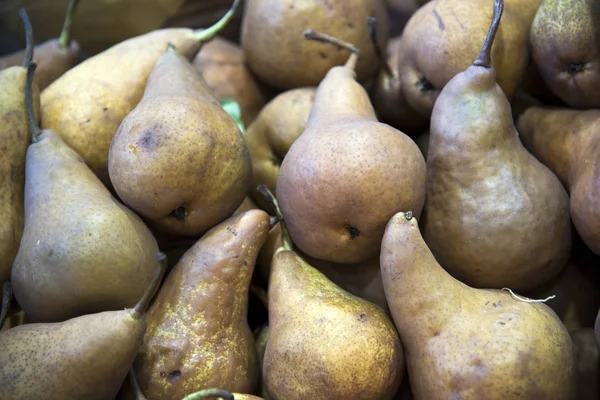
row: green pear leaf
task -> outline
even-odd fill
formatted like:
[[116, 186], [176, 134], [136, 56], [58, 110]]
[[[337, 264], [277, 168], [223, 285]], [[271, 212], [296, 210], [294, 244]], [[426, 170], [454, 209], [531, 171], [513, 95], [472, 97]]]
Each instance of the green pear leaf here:
[[234, 120], [237, 124], [241, 132], [245, 134], [245, 128], [241, 116], [241, 109], [239, 105], [235, 100], [228, 98], [220, 98], [219, 102], [221, 106]]

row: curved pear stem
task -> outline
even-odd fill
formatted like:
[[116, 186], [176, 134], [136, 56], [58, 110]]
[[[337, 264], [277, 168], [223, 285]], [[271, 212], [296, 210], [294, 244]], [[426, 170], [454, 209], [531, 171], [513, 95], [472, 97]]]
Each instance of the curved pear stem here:
[[32, 62], [27, 66], [26, 82], [25, 95], [26, 103], [26, 107], [31, 134], [31, 139], [32, 143], [38, 142], [40, 131], [35, 114], [33, 103], [33, 84], [34, 74], [37, 67], [37, 63]]
[[220, 398], [224, 400], [234, 400], [234, 397], [232, 393], [228, 391], [219, 389], [206, 389], [188, 395], [183, 398], [183, 400], [198, 400], [208, 398], [212, 398], [216, 397]]
[[477, 66], [481, 66], [487, 68], [491, 68], [492, 66], [491, 58], [492, 46], [498, 30], [501, 17], [503, 12], [504, 4], [504, 0], [494, 0], [494, 6], [492, 20], [491, 25], [479, 56], [474, 62], [473, 65]]
[[134, 392], [135, 400], [147, 400], [147, 399], [144, 395], [140, 387], [133, 367], [131, 367], [128, 373], [128, 374], [132, 388]]
[[349, 69], [354, 70], [358, 59], [359, 49], [352, 44], [327, 34], [321, 32], [317, 32], [310, 29], [304, 30], [304, 35], [305, 39], [318, 41], [334, 45], [343, 49], [347, 50], [351, 52], [351, 54], [345, 65], [345, 67]]
[[218, 21], [210, 27], [196, 34], [196, 39], [201, 42], [205, 42], [210, 40], [214, 38], [223, 28], [227, 26], [232, 19], [241, 0], [234, 0], [233, 4], [226, 14]]
[[28, 68], [32, 60], [34, 48], [32, 27], [27, 13], [25, 9], [21, 8], [19, 11], [19, 15], [23, 23], [24, 27], [25, 34], [26, 40], [26, 45], [25, 56], [22, 64], [23, 68]]
[[253, 283], [251, 283], [249, 288], [251, 293], [253, 293], [263, 304], [268, 311], [268, 296], [265, 290], [262, 288]]
[[275, 197], [270, 191], [266, 185], [262, 184], [257, 187], [257, 191], [268, 201], [273, 208], [275, 212], [280, 224], [281, 224], [283, 248], [286, 250], [293, 250], [292, 241], [284, 221], [278, 202]]
[[59, 46], [62, 50], [67, 50], [69, 46], [71, 39], [71, 34], [72, 16], [80, 0], [69, 0], [66, 14], [63, 26], [58, 40]]
[[368, 17], [367, 20], [370, 38], [374, 48], [377, 57], [383, 69], [387, 76], [391, 79], [395, 78], [395, 75], [392, 70], [387, 60], [384, 55], [383, 51], [377, 40], [377, 33], [376, 22], [377, 22], [375, 17]]
[[12, 286], [10, 281], [6, 281], [2, 286], [2, 299], [0, 311], [0, 329], [3, 327], [8, 315], [9, 310], [11, 306], [13, 294]]
[[132, 318], [136, 319], [140, 319], [144, 315], [147, 310], [149, 304], [159, 287], [167, 267], [167, 258], [165, 254], [159, 251], [156, 255], [156, 260], [158, 265], [158, 269], [150, 285], [143, 296], [140, 300], [130, 312]]

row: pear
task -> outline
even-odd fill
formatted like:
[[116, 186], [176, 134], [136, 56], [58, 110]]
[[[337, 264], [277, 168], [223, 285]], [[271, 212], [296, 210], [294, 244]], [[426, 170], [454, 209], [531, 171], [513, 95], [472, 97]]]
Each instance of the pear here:
[[261, 111], [254, 123], [249, 126], [245, 134], [245, 138], [252, 162], [253, 173], [250, 194], [261, 205], [267, 208], [264, 198], [253, 189], [263, 183], [272, 191], [276, 191], [276, 183], [282, 161], [292, 145], [305, 129], [309, 114], [314, 102], [316, 88], [295, 88], [282, 93], [271, 100]]
[[[79, 44], [75, 41], [71, 39], [71, 26], [72, 16], [79, 0], [69, 0], [63, 28], [58, 39], [51, 39], [35, 46], [33, 61], [38, 65], [36, 72], [36, 81], [40, 90], [44, 89], [78, 62], [81, 55], [81, 50]], [[0, 57], [0, 69], [18, 65], [25, 59], [27, 50], [24, 50], [8, 55]]]
[[366, 20], [369, 16], [376, 17], [381, 24], [379, 39], [381, 45], [385, 46], [388, 35], [388, 20], [383, 0], [309, 0], [300, 2], [293, 0], [246, 0], [242, 24], [241, 43], [245, 52], [248, 65], [260, 80], [275, 88], [284, 89], [318, 85], [332, 67], [343, 64], [345, 60], [344, 54], [331, 47], [319, 43], [298, 40], [306, 28], [324, 32], [348, 42], [354, 43], [364, 52], [356, 67], [357, 79], [362, 82], [373, 76], [377, 70], [375, 50], [370, 42]]
[[159, 271], [156, 272], [157, 261], [151, 262], [155, 275], [152, 282], [134, 308], [116, 311], [110, 311], [82, 316], [59, 323], [38, 323], [19, 326], [0, 333], [0, 398], [13, 400], [40, 399], [53, 399], [94, 400], [114, 399], [133, 362], [142, 342], [146, 328], [145, 311], [161, 281], [166, 263], [165, 256], [158, 252]]
[[[0, 70], [0, 116], [3, 122], [0, 126], [0, 141], [1, 145], [0, 170], [0, 223], [0, 284], [10, 278], [12, 265], [17, 254], [23, 230], [24, 220], [24, 197], [25, 163], [27, 147], [30, 143], [29, 128], [26, 107], [25, 90], [28, 67], [32, 59], [33, 43], [31, 28], [26, 12], [23, 8], [20, 14], [25, 26], [27, 41], [27, 49], [23, 66], [15, 66]], [[32, 87], [32, 99], [36, 123], [39, 117], [40, 102], [38, 86], [34, 83]], [[29, 73], [33, 74], [33, 68]]]
[[533, 58], [545, 83], [552, 92], [570, 106], [577, 108], [600, 108], [600, 102], [600, 27], [600, 7], [597, 0], [544, 0], [538, 10], [532, 25], [530, 39]]
[[[403, 86], [403, 92], [409, 106], [426, 118], [431, 116], [434, 104], [444, 86], [457, 74], [465, 70], [480, 51], [480, 39], [488, 29], [492, 17], [491, 8], [492, 0], [434, 0], [424, 5], [411, 17], [403, 33], [404, 51], [399, 68], [399, 76]], [[493, 47], [493, 65], [497, 73], [498, 83], [507, 97], [511, 98], [523, 78], [528, 62], [528, 26], [522, 22], [520, 15], [525, 9], [521, 7], [511, 7], [507, 6], [498, 37]]]
[[186, 394], [202, 389], [216, 387], [239, 392], [252, 392], [258, 383], [259, 371], [253, 337], [247, 322], [248, 300], [248, 290], [257, 254], [266, 239], [270, 224], [268, 215], [264, 211], [252, 210], [228, 219], [205, 234], [183, 257], [168, 276], [148, 313], [148, 328], [143, 345], [135, 364], [138, 379], [143, 392], [148, 399], [182, 399]]
[[[358, 50], [346, 44], [353, 51], [345, 66], [333, 67], [319, 85], [305, 130], [291, 147], [284, 159], [277, 180], [277, 194], [285, 220], [294, 243], [306, 254], [319, 259], [340, 263], [357, 263], [376, 257], [386, 223], [393, 214], [406, 207], [420, 212], [425, 198], [425, 165], [422, 155], [413, 141], [401, 132], [378, 121], [365, 89], [356, 82], [354, 68], [358, 58]], [[340, 40], [309, 31], [308, 37], [335, 43]]]
[[560, 178], [570, 193], [570, 210], [575, 228], [588, 247], [597, 254], [600, 254], [600, 110], [590, 110], [582, 111], [566, 109], [532, 107], [524, 112], [519, 119], [517, 125], [522, 141], [531, 152]]
[[141, 215], [158, 229], [169, 233], [192, 236], [202, 234], [231, 215], [246, 197], [251, 174], [250, 157], [242, 135], [234, 120], [229, 116], [212, 95], [201, 75], [191, 64], [187, 58], [170, 49], [158, 61], [148, 80], [143, 98], [133, 111], [125, 118], [113, 138], [109, 154], [109, 171], [111, 182], [121, 200]]
[[29, 67], [26, 93], [32, 141], [27, 151], [24, 202], [24, 230], [18, 253], [13, 265], [11, 276], [15, 296], [19, 304], [32, 320], [38, 322], [58, 322], [86, 314], [132, 307], [143, 294], [153, 278], [155, 270], [153, 261], [158, 248], [154, 237], [138, 216], [116, 200], [76, 153], [52, 130], [39, 131], [32, 110], [32, 81], [34, 68]]
[[218, 400], [263, 400], [263, 398], [248, 394], [232, 393], [225, 390], [219, 389], [206, 389], [190, 394], [184, 397], [183, 400], [199, 400], [203, 399]]
[[228, 98], [236, 101], [240, 106], [242, 120], [245, 126], [249, 126], [255, 119], [266, 102], [266, 95], [265, 91], [246, 65], [244, 51], [240, 46], [224, 38], [217, 37], [204, 45], [193, 60], [193, 64], [201, 73], [208, 86], [212, 89], [214, 96], [218, 99]]
[[480, 55], [473, 65], [454, 77], [444, 88], [437, 101], [432, 116], [427, 162], [427, 197], [422, 235], [439, 263], [455, 277], [472, 286], [484, 288], [510, 288], [514, 290], [527, 290], [543, 284], [557, 275], [567, 262], [571, 247], [571, 228], [567, 193], [556, 176], [525, 149], [520, 141], [512, 119], [510, 106], [504, 92], [496, 82], [496, 73], [490, 60], [491, 50], [503, 10], [503, 0], [494, 0], [494, 17]]
[[531, 399], [536, 398], [564, 400], [575, 398], [576, 365], [573, 344], [567, 331], [553, 311], [547, 305], [505, 291], [474, 289], [453, 278], [439, 265], [421, 237], [416, 218], [408, 212], [396, 214], [388, 223], [382, 245], [381, 262], [384, 286], [394, 321], [406, 350], [406, 358], [412, 391], [416, 399]]
[[78, 153], [84, 161], [105, 183], [109, 183], [108, 172], [108, 155], [111, 139], [124, 118], [135, 107], [142, 97], [147, 80], [155, 65], [171, 43], [180, 53], [191, 59], [197, 54], [202, 43], [212, 38], [231, 18], [240, 0], [235, 0], [231, 10], [212, 27], [197, 33], [187, 28], [176, 28], [156, 30], [143, 35], [126, 40], [86, 60], [63, 75], [42, 92], [41, 103], [42, 127], [57, 131], [66, 143]]
[[[282, 230], [283, 244], [273, 256], [268, 292], [269, 334], [262, 368], [264, 381], [269, 395], [275, 400], [315, 399], [363, 399], [392, 399], [400, 385], [404, 372], [403, 352], [400, 340], [389, 317], [378, 307], [343, 290], [310, 265], [292, 249], [285, 225]], [[275, 206], [280, 222], [281, 216], [275, 199], [268, 194], [271, 203]], [[262, 193], [269, 191], [263, 186]]]

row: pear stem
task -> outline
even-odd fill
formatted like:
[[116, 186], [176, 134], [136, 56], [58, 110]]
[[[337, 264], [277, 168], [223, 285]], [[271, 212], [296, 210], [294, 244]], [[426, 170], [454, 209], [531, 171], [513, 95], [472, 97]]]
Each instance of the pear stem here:
[[224, 400], [234, 400], [234, 397], [232, 393], [228, 391], [219, 389], [206, 389], [188, 395], [183, 398], [183, 400], [199, 400], [201, 399], [218, 397]]
[[394, 79], [395, 75], [392, 70], [385, 57], [382, 49], [377, 40], [377, 33], [376, 22], [377, 22], [375, 17], [368, 17], [367, 20], [370, 38], [374, 48], [375, 53], [383, 69], [386, 74], [390, 79]]
[[504, 0], [494, 0], [494, 6], [492, 20], [491, 25], [479, 56], [474, 62], [473, 65], [477, 66], [481, 66], [487, 68], [491, 68], [492, 66], [491, 58], [492, 46], [498, 30], [501, 17], [503, 12], [504, 4]]
[[21, 8], [19, 11], [19, 15], [23, 23], [25, 32], [26, 41], [26, 45], [25, 56], [22, 64], [23, 68], [27, 68], [30, 64], [33, 58], [34, 47], [33, 38], [33, 33], [31, 24], [27, 13], [25, 9]]
[[131, 367], [128, 373], [128, 374], [132, 388], [134, 392], [134, 394], [135, 400], [147, 400], [147, 399], [144, 395], [140, 387], [133, 367]]
[[214, 38], [223, 28], [227, 26], [232, 19], [236, 11], [239, 4], [240, 0], [234, 0], [233, 4], [226, 14], [218, 21], [210, 27], [196, 34], [196, 39], [201, 42], [206, 42]]
[[262, 184], [257, 187], [257, 191], [267, 200], [275, 211], [278, 220], [281, 225], [282, 235], [282, 247], [286, 250], [293, 250], [292, 241], [284, 221], [278, 202], [275, 197], [270, 191], [266, 185]]
[[167, 267], [167, 258], [165, 254], [159, 251], [156, 255], [156, 260], [158, 265], [158, 269], [150, 285], [143, 296], [140, 300], [130, 312], [132, 319], [140, 319], [145, 313], [147, 309], [150, 302], [154, 296], [159, 287]]
[[31, 133], [31, 140], [33, 144], [39, 140], [40, 131], [35, 114], [33, 102], [33, 84], [34, 74], [37, 67], [37, 63], [32, 62], [27, 66], [26, 83], [25, 95], [26, 101], [26, 106], [27, 112]]
[[359, 49], [352, 44], [327, 34], [321, 32], [317, 32], [310, 29], [304, 30], [304, 35], [305, 39], [318, 41], [334, 45], [343, 49], [350, 51], [351, 55], [345, 65], [345, 67], [349, 69], [354, 70], [358, 59]]
[[251, 282], [250, 287], [250, 292], [254, 294], [263, 304], [268, 311], [268, 296], [265, 290], [262, 288]]
[[0, 311], [0, 329], [3, 327], [8, 315], [9, 310], [11, 306], [13, 294], [12, 286], [10, 281], [6, 281], [2, 286], [2, 299]]
[[68, 4], [67, 10], [63, 26], [58, 40], [59, 46], [61, 50], [67, 50], [69, 46], [71, 39], [71, 34], [72, 16], [80, 0], [70, 0]]

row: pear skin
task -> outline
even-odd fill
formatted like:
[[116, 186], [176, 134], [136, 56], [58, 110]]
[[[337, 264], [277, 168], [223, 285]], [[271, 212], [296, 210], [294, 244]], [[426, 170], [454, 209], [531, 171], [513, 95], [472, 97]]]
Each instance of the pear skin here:
[[253, 210], [230, 218], [208, 232], [185, 254], [168, 276], [148, 314], [148, 327], [143, 346], [135, 364], [138, 379], [143, 392], [149, 400], [162, 399], [182, 399], [185, 395], [207, 388], [217, 388], [246, 393], [255, 391], [259, 377], [258, 363], [253, 337], [247, 322], [248, 300], [248, 290], [258, 252], [266, 239], [269, 228], [269, 217], [264, 211]]
[[525, 111], [518, 120], [517, 126], [523, 142], [534, 155], [557, 175], [570, 192], [570, 209], [575, 228], [588, 247], [597, 254], [600, 254], [600, 110], [590, 110], [582, 111], [567, 109], [532, 107]]
[[185, 57], [170, 49], [158, 61], [148, 80], [142, 100], [122, 122], [111, 143], [108, 166], [111, 182], [121, 200], [145, 218], [153, 227], [164, 232], [182, 235], [200, 235], [230, 216], [243, 201], [247, 194], [252, 170], [249, 154], [242, 135], [234, 120], [226, 112], [212, 95], [201, 75]]
[[412, 392], [417, 399], [535, 399], [575, 400], [576, 363], [573, 344], [566, 329], [552, 310], [544, 304], [510, 294], [505, 291], [474, 289], [453, 278], [439, 265], [421, 237], [416, 219], [408, 212], [395, 215], [387, 226], [382, 245], [381, 262], [384, 286], [394, 321], [404, 345]]

